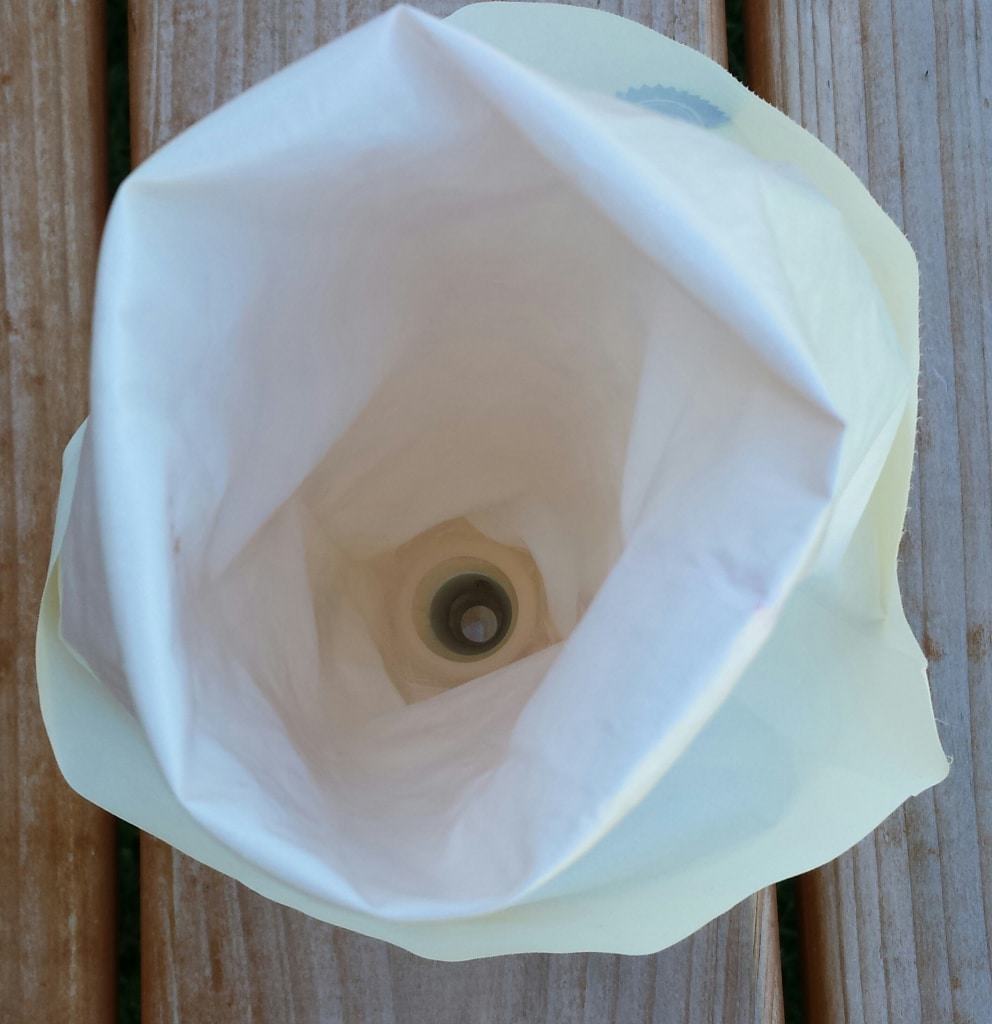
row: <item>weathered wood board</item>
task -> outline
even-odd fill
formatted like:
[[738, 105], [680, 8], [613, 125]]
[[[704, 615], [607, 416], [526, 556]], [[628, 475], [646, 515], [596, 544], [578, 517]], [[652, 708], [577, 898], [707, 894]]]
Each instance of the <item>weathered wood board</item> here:
[[72, 793], [59, 775], [41, 720], [34, 671], [35, 625], [48, 563], [62, 449], [85, 414], [90, 311], [97, 245], [106, 204], [103, 6], [96, 0], [74, 2], [0, 2], [0, 480], [0, 1022], [78, 1021], [82, 1024], [110, 1024], [115, 1009], [113, 819]]
[[992, 480], [992, 7], [984, 0], [882, 3], [845, 0], [749, 0], [747, 11], [749, 69], [753, 88], [822, 138], [859, 174], [888, 213], [904, 228], [920, 259], [922, 336], [921, 407], [915, 475], [901, 557], [901, 579], [908, 615], [930, 660], [931, 685], [941, 737], [953, 763], [950, 779], [907, 804], [851, 852], [803, 881], [807, 991], [810, 1023], [989, 1024], [992, 1013]]
[[[374, 941], [323, 925], [272, 904], [146, 836], [142, 845], [142, 999], [145, 1024], [179, 1020], [192, 1024], [244, 1021], [327, 1024], [331, 1022], [469, 1024], [474, 1021], [620, 1024], [718, 1021], [775, 1024], [782, 1016], [774, 895], [761, 893], [675, 948], [657, 956], [630, 958], [600, 955], [504, 957], [464, 964], [437, 964]], [[369, 19], [389, 4], [325, 2], [268, 3], [263, 0], [133, 0], [131, 42], [132, 135], [138, 160], [226, 99], [336, 35]], [[642, 3], [600, 5], [641, 21], [726, 61], [723, 3], [716, 0], [646, 0]], [[426, 4], [431, 13], [446, 14], [462, 5], [456, 1]]]

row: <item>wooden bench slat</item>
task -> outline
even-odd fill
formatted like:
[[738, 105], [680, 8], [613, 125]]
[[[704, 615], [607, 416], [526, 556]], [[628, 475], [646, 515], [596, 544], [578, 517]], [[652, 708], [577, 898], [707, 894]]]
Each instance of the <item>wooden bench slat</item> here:
[[[179, 1020], [187, 1024], [248, 1020], [294, 1024], [343, 1021], [367, 1024], [469, 1024], [473, 1021], [615, 1022], [777, 1024], [783, 1019], [774, 894], [770, 890], [752, 898], [678, 946], [657, 956], [633, 958], [601, 955], [503, 957], [463, 964], [445, 964], [422, 960], [386, 944], [325, 925], [273, 904], [145, 835], [141, 849], [142, 925], [142, 1001], [145, 1024]], [[389, 4], [301, 0], [288, 7], [259, 0], [133, 0], [131, 45], [132, 135], [137, 160], [225, 100], [325, 41], [371, 18]], [[646, 0], [599, 5], [639, 20], [726, 61], [726, 42], [723, 0]], [[443, 16], [462, 5], [456, 0], [431, 0], [426, 9]]]
[[949, 780], [907, 804], [850, 853], [805, 879], [802, 885], [810, 1022], [870, 1022], [983, 1024], [992, 1018], [990, 931], [992, 920], [992, 449], [989, 442], [992, 395], [992, 225], [989, 176], [992, 158], [990, 7], [962, 0], [875, 4], [848, 0], [749, 0], [749, 63], [753, 88], [816, 133], [856, 170], [915, 245], [921, 268], [922, 370], [917, 462], [900, 567], [907, 612], [929, 658], [932, 690], [941, 737], [954, 762]]
[[0, 5], [0, 338], [0, 751], [0, 1021], [53, 1021], [110, 1024], [114, 1014], [114, 828], [112, 818], [75, 795], [61, 778], [42, 725], [35, 680], [33, 636], [47, 568], [63, 447], [85, 414], [90, 311], [97, 245], [106, 205], [105, 86], [102, 4], [94, 0], [65, 4], [34, 0]]
[[427, 961], [388, 944], [326, 925], [274, 904], [146, 835], [142, 844], [142, 1008], [144, 1024], [225, 1024], [233, 1020], [303, 1024], [462, 1024], [521, 1021], [560, 1024], [782, 1024], [781, 990], [774, 895], [770, 889], [759, 893], [679, 945], [655, 956], [627, 957], [604, 954], [520, 955], [457, 963]]

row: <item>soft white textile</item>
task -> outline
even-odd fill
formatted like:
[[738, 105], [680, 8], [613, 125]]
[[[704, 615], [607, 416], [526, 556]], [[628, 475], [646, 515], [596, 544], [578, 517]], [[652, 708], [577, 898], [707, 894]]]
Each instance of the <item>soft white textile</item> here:
[[[458, 957], [521, 949], [651, 950], [677, 939], [761, 884], [830, 858], [946, 770], [929, 706], [923, 660], [902, 615], [894, 573], [915, 415], [915, 269], [907, 244], [835, 160], [700, 57], [618, 18], [566, 8], [502, 4], [466, 9], [447, 24], [402, 6], [298, 62], [208, 117], [151, 157], [121, 187], [107, 226], [98, 282], [90, 419], [68, 460], [58, 594], [45, 597], [39, 669], [47, 721], [67, 777], [87, 795], [287, 903], [435, 956]], [[525, 654], [455, 687], [409, 670], [392, 596], [404, 586], [398, 551], [447, 522], [493, 557], [532, 559], [541, 616]], [[103, 758], [121, 766], [118, 782], [72, 732], [101, 721]], [[44, 616], [60, 614], [63, 641], [93, 673], [79, 683]], [[660, 84], [627, 76], [647, 52]], [[571, 38], [564, 56], [540, 40]]]

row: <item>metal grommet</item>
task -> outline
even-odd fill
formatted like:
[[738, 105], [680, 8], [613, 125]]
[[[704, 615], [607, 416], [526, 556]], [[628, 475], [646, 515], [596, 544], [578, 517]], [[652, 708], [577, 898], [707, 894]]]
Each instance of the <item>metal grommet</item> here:
[[509, 633], [513, 623], [513, 601], [505, 588], [493, 577], [480, 572], [464, 572], [449, 578], [439, 586], [430, 601], [429, 620], [431, 631], [442, 648], [461, 658], [481, 657], [490, 653], [500, 646]]

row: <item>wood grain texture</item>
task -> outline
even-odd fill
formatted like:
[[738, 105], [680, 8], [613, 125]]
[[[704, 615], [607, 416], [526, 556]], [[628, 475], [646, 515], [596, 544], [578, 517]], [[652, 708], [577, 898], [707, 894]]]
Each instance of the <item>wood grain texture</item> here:
[[922, 364], [917, 461], [900, 566], [907, 612], [930, 661], [931, 685], [941, 738], [954, 763], [949, 780], [907, 804], [853, 851], [805, 879], [802, 887], [810, 1017], [812, 1024], [892, 1021], [901, 1024], [987, 1024], [992, 1018], [990, 927], [992, 920], [992, 450], [989, 439], [992, 398], [992, 190], [992, 7], [984, 0], [861, 2], [854, 0], [751, 0], [749, 7], [749, 66], [754, 87], [829, 144], [861, 177], [914, 244], [921, 268]]
[[[217, 106], [297, 58], [392, 6], [381, 0], [131, 0], [131, 50], [132, 140], [135, 157], [140, 159]], [[725, 64], [727, 59], [724, 5], [722, 0], [605, 0], [583, 4], [629, 17], [703, 51]], [[428, 0], [415, 5], [443, 17], [465, 5], [459, 0]]]
[[94, 0], [79, 0], [71, 5], [51, 0], [0, 0], [0, 288], [3, 300], [0, 328], [0, 822], [0, 1021], [16, 1024], [38, 1021], [108, 1024], [112, 1020], [115, 971], [114, 948], [113, 820], [72, 793], [59, 775], [40, 717], [34, 673], [34, 632], [46, 573], [63, 447], [85, 414], [89, 323], [95, 256], [106, 203], [102, 5]]
[[325, 925], [272, 903], [146, 836], [142, 848], [142, 1003], [144, 1024], [227, 1024], [231, 1022], [298, 1024], [637, 1024], [782, 1024], [775, 902], [770, 890], [757, 895], [671, 950], [652, 957], [627, 957], [599, 954], [509, 956], [451, 964], [421, 959], [386, 943]]
[[[760, 893], [680, 945], [657, 956], [632, 958], [603, 955], [502, 957], [460, 965], [425, 961], [388, 945], [319, 923], [269, 902], [148, 837], [142, 837], [142, 1002], [144, 1023], [226, 1024], [230, 1022], [445, 1024], [544, 1022], [548, 1024], [649, 1024], [777, 1024], [783, 1018], [774, 894]], [[131, 34], [132, 135], [137, 160], [222, 102], [325, 41], [377, 14], [389, 4], [316, 0], [290, 2], [173, 0], [133, 0]], [[714, 0], [648, 0], [638, 3], [605, 3], [600, 6], [634, 18], [726, 60], [723, 3]], [[428, 3], [431, 12], [444, 15], [461, 5], [455, 0]]]

